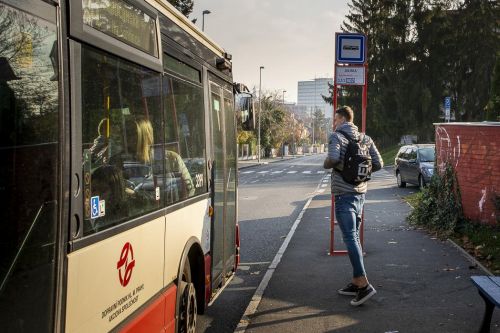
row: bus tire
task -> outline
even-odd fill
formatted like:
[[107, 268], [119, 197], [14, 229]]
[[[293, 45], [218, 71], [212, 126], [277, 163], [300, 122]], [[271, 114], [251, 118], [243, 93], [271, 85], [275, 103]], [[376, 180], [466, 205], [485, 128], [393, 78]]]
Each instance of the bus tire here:
[[186, 258], [183, 269], [182, 274], [179, 278], [178, 290], [179, 296], [177, 306], [178, 321], [177, 326], [177, 333], [195, 333], [197, 317], [197, 310], [196, 289], [192, 279], [190, 263], [188, 258]]

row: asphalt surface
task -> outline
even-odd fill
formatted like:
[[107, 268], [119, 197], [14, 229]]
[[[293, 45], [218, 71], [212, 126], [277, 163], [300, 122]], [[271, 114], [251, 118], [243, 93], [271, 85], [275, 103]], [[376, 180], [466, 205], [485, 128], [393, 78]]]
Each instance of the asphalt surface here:
[[[370, 183], [365, 208], [365, 264], [370, 281], [379, 292], [364, 305], [356, 308], [348, 304], [352, 297], [338, 295], [336, 290], [349, 282], [352, 271], [347, 256], [329, 256], [329, 222], [331, 198], [327, 181], [321, 167], [324, 154], [307, 157], [240, 170], [239, 212], [242, 242], [242, 262], [234, 280], [204, 315], [199, 317], [197, 332], [234, 332], [239, 321], [237, 332], [259, 333], [268, 332], [379, 332], [383, 333], [422, 332], [478, 332], [484, 312], [484, 304], [470, 280], [470, 275], [485, 275], [483, 271], [473, 265], [464, 255], [448, 242], [439, 240], [421, 230], [416, 230], [408, 226], [405, 219], [411, 209], [401, 198], [419, 189], [412, 187], [398, 189], [390, 168], [378, 172]], [[276, 269], [268, 269], [283, 241], [309, 198], [313, 199], [303, 214]], [[500, 333], [500, 308], [493, 313], [491, 332]], [[241, 320], [247, 306], [260, 300], [254, 312]], [[343, 249], [338, 226], [335, 230], [336, 249]], [[264, 275], [270, 277], [268, 286], [258, 288]]]
[[[352, 272], [347, 256], [328, 256], [329, 228], [328, 218], [331, 198], [330, 194], [316, 195], [303, 217], [280, 263], [274, 272], [256, 312], [250, 318], [250, 323], [246, 329], [246, 333], [280, 332], [478, 332], [484, 311], [484, 304], [470, 280], [470, 275], [484, 275], [482, 271], [472, 267], [470, 262], [450, 243], [441, 241], [422, 231], [410, 228], [404, 220], [410, 208], [400, 197], [416, 188], [397, 189], [391, 172], [383, 170], [371, 181], [365, 208], [365, 264], [370, 281], [379, 292], [363, 306], [355, 308], [348, 303], [352, 297], [338, 295], [335, 291], [348, 283]], [[491, 332], [500, 332], [500, 312], [497, 308], [493, 316]], [[337, 250], [341, 248], [339, 238]]]
[[241, 262], [235, 277], [219, 297], [203, 316], [198, 316], [197, 332], [211, 333], [213, 332], [222, 333], [234, 331], [263, 276], [266, 270], [305, 203], [313, 194], [321, 180], [326, 173], [322, 166], [324, 155], [312, 155], [286, 160], [277, 159], [271, 163], [267, 160], [262, 161], [269, 164], [258, 165], [254, 162], [240, 163], [239, 180], [239, 205], [238, 209], [241, 243]]

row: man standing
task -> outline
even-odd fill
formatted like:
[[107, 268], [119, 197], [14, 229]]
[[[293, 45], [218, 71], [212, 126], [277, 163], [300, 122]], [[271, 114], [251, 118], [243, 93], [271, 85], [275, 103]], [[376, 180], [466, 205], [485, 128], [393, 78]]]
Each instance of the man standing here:
[[359, 146], [365, 148], [371, 162], [372, 171], [380, 170], [383, 166], [383, 161], [372, 139], [368, 136], [358, 132], [358, 128], [353, 123], [354, 114], [350, 107], [344, 106], [335, 111], [334, 120], [334, 131], [329, 138], [328, 155], [324, 162], [324, 169], [333, 168], [331, 178], [331, 190], [335, 198], [335, 216], [343, 235], [343, 240], [346, 245], [350, 261], [353, 268], [353, 275], [352, 282], [345, 287], [338, 290], [338, 294], [356, 296], [349, 303], [354, 306], [359, 306], [373, 296], [376, 292], [375, 288], [368, 281], [364, 266], [362, 250], [359, 238], [359, 233], [364, 202], [367, 189], [367, 181], [348, 181], [342, 172], [346, 164], [344, 160], [350, 142], [359, 142]]

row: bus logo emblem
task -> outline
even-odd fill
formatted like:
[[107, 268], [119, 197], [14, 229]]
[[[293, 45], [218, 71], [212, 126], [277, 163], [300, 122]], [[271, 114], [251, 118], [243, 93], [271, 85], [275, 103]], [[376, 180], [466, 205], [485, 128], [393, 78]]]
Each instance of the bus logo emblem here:
[[117, 268], [119, 273], [119, 277], [120, 283], [123, 287], [127, 286], [130, 280], [132, 273], [132, 271], [135, 265], [135, 260], [134, 258], [132, 245], [128, 241], [123, 247], [121, 253], [119, 261], [117, 263]]

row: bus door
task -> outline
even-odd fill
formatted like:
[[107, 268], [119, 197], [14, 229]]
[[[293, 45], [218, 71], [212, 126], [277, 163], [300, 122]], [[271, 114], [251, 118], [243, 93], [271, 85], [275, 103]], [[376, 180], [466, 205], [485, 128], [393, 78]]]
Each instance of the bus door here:
[[0, 332], [51, 332], [55, 331], [57, 295], [59, 288], [56, 288], [58, 257], [57, 242], [58, 214], [61, 205], [60, 198], [61, 181], [60, 166], [60, 110], [57, 18], [57, 8], [45, 2], [37, 0], [23, 1], [0, 1], [0, 78], [0, 200], [2, 204], [0, 211]]
[[212, 265], [212, 291], [224, 284], [225, 278], [231, 273], [234, 266], [235, 238], [236, 210], [236, 160], [234, 112], [232, 94], [227, 90], [212, 77], [210, 84], [210, 103], [213, 159], [212, 166], [212, 182], [214, 214], [212, 222], [211, 243]]

